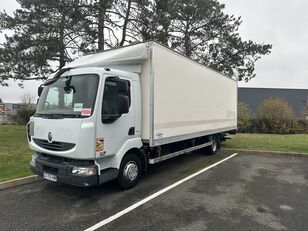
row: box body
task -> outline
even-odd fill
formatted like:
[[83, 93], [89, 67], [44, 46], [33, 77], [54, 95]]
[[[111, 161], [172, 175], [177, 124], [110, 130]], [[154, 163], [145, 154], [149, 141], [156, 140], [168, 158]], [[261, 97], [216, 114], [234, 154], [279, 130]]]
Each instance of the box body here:
[[142, 63], [140, 77], [141, 82], [142, 108], [142, 138], [144, 142], [149, 142], [151, 146], [155, 146], [206, 135], [237, 129], [237, 81], [227, 77], [156, 43], [151, 43], [150, 49], [148, 49], [148, 58]]

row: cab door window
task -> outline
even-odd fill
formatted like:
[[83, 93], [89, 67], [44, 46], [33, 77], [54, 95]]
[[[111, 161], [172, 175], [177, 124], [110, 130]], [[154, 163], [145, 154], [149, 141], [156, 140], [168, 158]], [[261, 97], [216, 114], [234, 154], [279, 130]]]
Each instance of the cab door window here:
[[[123, 114], [129, 113], [128, 112], [131, 103], [130, 94], [130, 82], [126, 80], [120, 79], [117, 77], [108, 77], [105, 81], [102, 106], [102, 122], [106, 124], [111, 123], [117, 120]], [[126, 107], [127, 110], [125, 110]], [[123, 110], [124, 107], [124, 111]]]

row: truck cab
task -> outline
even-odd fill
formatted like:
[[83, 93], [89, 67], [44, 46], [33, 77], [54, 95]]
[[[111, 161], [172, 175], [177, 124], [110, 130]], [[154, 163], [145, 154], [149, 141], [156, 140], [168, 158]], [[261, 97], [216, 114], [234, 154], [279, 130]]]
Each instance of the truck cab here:
[[[28, 124], [28, 140], [30, 149], [34, 151], [31, 162], [32, 171], [49, 180], [62, 182], [80, 186], [88, 186], [102, 183], [117, 177], [123, 155], [131, 149], [141, 148], [142, 144], [140, 136], [141, 129], [140, 90], [139, 76], [135, 73], [104, 68], [76, 68], [66, 72], [55, 82], [44, 87], [41, 93], [36, 112]], [[130, 172], [137, 168], [130, 165]], [[132, 175], [128, 176], [133, 179]]]

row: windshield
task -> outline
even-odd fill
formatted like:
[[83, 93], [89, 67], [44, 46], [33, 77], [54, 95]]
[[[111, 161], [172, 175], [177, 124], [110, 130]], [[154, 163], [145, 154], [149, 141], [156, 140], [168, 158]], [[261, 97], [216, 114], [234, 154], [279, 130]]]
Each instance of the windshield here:
[[39, 101], [37, 109], [35, 116], [62, 117], [70, 117], [74, 118], [83, 117], [87, 117], [92, 115], [94, 108], [97, 91], [98, 84], [98, 80], [99, 80], [97, 75], [92, 74], [90, 75], [78, 75], [61, 77], [58, 81], [48, 86], [45, 86], [41, 95]]

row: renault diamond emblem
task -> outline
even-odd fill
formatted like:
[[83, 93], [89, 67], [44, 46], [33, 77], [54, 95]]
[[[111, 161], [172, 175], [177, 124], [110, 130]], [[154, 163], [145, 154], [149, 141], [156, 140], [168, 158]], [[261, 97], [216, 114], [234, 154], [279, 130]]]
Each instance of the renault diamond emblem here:
[[50, 131], [48, 134], [48, 142], [51, 143], [52, 143], [52, 133]]

